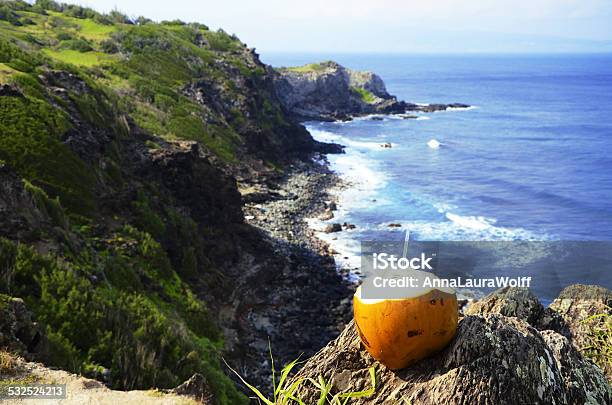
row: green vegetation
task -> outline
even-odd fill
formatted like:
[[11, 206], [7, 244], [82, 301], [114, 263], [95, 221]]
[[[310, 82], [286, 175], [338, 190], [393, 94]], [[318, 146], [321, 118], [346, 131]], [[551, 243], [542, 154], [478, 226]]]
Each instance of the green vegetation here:
[[295, 404], [304, 405], [305, 403], [301, 395], [307, 383], [315, 388], [319, 396], [317, 399], [317, 405], [345, 405], [352, 399], [369, 397], [374, 394], [376, 387], [375, 369], [372, 366], [369, 370], [371, 385], [369, 389], [361, 391], [355, 391], [339, 392], [332, 395], [333, 381], [333, 375], [328, 382], [320, 375], [317, 380], [310, 378], [294, 378], [292, 381], [289, 377], [292, 370], [299, 364], [298, 360], [294, 360], [281, 369], [280, 374], [277, 379], [273, 356], [270, 349], [272, 384], [272, 397], [268, 398], [258, 389], [254, 386], [250, 384], [236, 371], [228, 365], [231, 371], [235, 373], [242, 382], [255, 394], [258, 401], [268, 405], [284, 405]]
[[[119, 389], [173, 388], [196, 372], [206, 375], [220, 404], [245, 403], [234, 384], [222, 371], [218, 356], [224, 341], [204, 302], [196, 296], [192, 287], [224, 282], [216, 259], [236, 249], [223, 230], [195, 220], [155, 174], [137, 176], [133, 156], [164, 148], [172, 140], [194, 140], [220, 164], [240, 162], [243, 151], [253, 148], [263, 155], [267, 149], [282, 146], [285, 137], [294, 136], [294, 125], [286, 121], [280, 107], [271, 96], [264, 67], [255, 65], [245, 46], [236, 37], [221, 30], [212, 31], [202, 24], [174, 21], [157, 24], [143, 17], [133, 20], [116, 11], [104, 15], [89, 8], [41, 0], [32, 5], [23, 1], [0, 1], [0, 83], [5, 85], [0, 101], [0, 163], [18, 174], [39, 216], [44, 218], [27, 243], [42, 247], [43, 254], [24, 244], [0, 238], [0, 292], [22, 298], [45, 330], [49, 345], [48, 364], [97, 378], [108, 369], [112, 386]], [[122, 204], [107, 201], [118, 195]], [[270, 165], [279, 163], [264, 156]]]
[[612, 308], [607, 307], [607, 313], [597, 314], [592, 316], [583, 321], [588, 327], [587, 345], [581, 349], [583, 354], [588, 357], [604, 371], [609, 380], [612, 379]]
[[376, 96], [367, 90], [363, 88], [359, 87], [352, 87], [351, 90], [357, 94], [361, 99], [363, 101], [366, 103], [371, 104], [375, 102], [376, 100]]
[[94, 52], [82, 52], [77, 50], [69, 49], [63, 49], [58, 51], [54, 50], [44, 50], [45, 54], [59, 61], [70, 64], [73, 64], [77, 66], [85, 66], [89, 67], [101, 64], [102, 56], [105, 54]]
[[290, 67], [285, 67], [279, 69], [284, 70], [299, 73], [322, 72], [326, 70], [331, 62], [328, 61], [324, 62], [307, 64], [302, 66]]
[[1, 280], [0, 291], [24, 298], [28, 306], [46, 327], [50, 346], [48, 364], [87, 374], [105, 367], [111, 370], [111, 381], [114, 388], [129, 389], [150, 387], [171, 388], [198, 372], [205, 374], [221, 403], [244, 403], [243, 398], [236, 390], [232, 382], [220, 370], [218, 350], [222, 347], [221, 334], [214, 325], [204, 305], [174, 271], [163, 249], [150, 235], [127, 226], [102, 246], [93, 246], [63, 258], [41, 255], [25, 245], [17, 245], [0, 238]]

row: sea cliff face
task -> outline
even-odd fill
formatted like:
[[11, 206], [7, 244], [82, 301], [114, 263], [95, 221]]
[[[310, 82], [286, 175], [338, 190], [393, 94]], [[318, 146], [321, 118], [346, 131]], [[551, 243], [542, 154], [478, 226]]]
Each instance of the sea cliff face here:
[[352, 117], [373, 114], [400, 114], [411, 111], [433, 112], [446, 109], [450, 107], [469, 107], [461, 103], [420, 105], [399, 100], [394, 96], [389, 94], [383, 81], [379, 76], [371, 72], [358, 71], [347, 68], [333, 61], [326, 62], [309, 64], [297, 67], [284, 67], [276, 69], [275, 82], [276, 93], [285, 109], [299, 120], [346, 120]]
[[382, 79], [374, 73], [357, 71], [346, 68], [332, 61], [292, 68], [279, 68], [275, 77], [276, 91], [285, 108], [297, 117], [303, 119], [336, 119], [355, 115], [388, 112], [403, 112], [404, 108], [396, 99], [388, 93]]

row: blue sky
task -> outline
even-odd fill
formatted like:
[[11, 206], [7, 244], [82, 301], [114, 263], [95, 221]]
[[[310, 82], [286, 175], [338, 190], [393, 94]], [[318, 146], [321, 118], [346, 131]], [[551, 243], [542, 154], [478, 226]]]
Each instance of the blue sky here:
[[612, 51], [612, 0], [378, 0], [374, 1], [354, 0], [226, 0], [222, 1], [180, 0], [83, 0], [70, 2], [106, 11], [116, 8], [132, 16], [144, 15], [155, 20], [174, 19], [203, 22], [212, 28], [222, 28], [237, 35], [245, 42], [263, 52], [287, 51], [300, 52], [398, 52], [431, 52], [436, 53], [463, 52], [575, 52]]

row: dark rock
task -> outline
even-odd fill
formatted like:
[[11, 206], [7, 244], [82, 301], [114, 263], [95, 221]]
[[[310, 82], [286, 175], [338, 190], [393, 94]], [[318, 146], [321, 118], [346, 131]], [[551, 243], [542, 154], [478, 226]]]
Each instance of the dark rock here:
[[30, 241], [38, 238], [40, 233], [44, 228], [49, 229], [52, 225], [48, 217], [36, 204], [34, 198], [25, 188], [22, 179], [17, 176], [14, 171], [5, 164], [0, 162], [0, 235], [11, 239], [25, 241]]
[[610, 384], [598, 368], [590, 361], [584, 358], [566, 337], [547, 329], [541, 333], [547, 345], [552, 352], [553, 357], [562, 377], [562, 380], [565, 386], [565, 393], [562, 403], [571, 404], [583, 404], [592, 403], [599, 404], [610, 403], [611, 399]]
[[355, 229], [356, 227], [356, 225], [345, 222], [341, 225], [346, 229], [348, 230]]
[[189, 379], [169, 392], [179, 395], [191, 397], [205, 405], [211, 405], [219, 403], [214, 398], [214, 396], [206, 379], [203, 375], [196, 373]]
[[403, 226], [399, 223], [392, 223], [387, 226], [389, 227], [399, 227]]
[[48, 355], [49, 345], [44, 333], [44, 328], [34, 321], [33, 316], [27, 309], [23, 300], [19, 298], [14, 298], [0, 293], [0, 348], [19, 354], [29, 360], [44, 360]]
[[314, 150], [320, 153], [327, 154], [341, 154], [345, 153], [344, 146], [339, 144], [333, 143], [331, 143], [317, 142], [314, 147]]
[[383, 148], [392, 148], [392, 144], [390, 142], [386, 142], [380, 145]]
[[201, 223], [220, 225], [235, 223], [242, 223], [243, 217], [241, 206], [241, 197], [236, 186], [236, 181], [213, 166], [200, 152], [199, 144], [191, 141], [176, 141], [171, 143], [165, 148], [152, 151], [150, 155], [152, 168], [146, 171], [149, 176], [153, 176], [169, 190], [190, 212], [192, 218]]
[[[442, 352], [403, 370], [391, 371], [376, 361], [363, 349], [353, 323], [349, 324], [338, 338], [330, 343], [307, 362], [294, 378], [317, 378], [321, 376], [327, 381], [333, 381], [332, 395], [337, 392], [363, 390], [370, 387], [369, 368], [374, 366], [376, 374], [376, 390], [373, 396], [355, 399], [352, 403], [357, 404], [409, 403], [418, 404], [532, 404], [581, 403], [580, 398], [588, 398], [589, 403], [606, 404], [611, 402], [612, 389], [598, 369], [582, 359], [579, 354], [563, 341], [564, 337], [548, 330], [544, 336], [524, 321], [496, 314], [482, 316], [467, 316], [460, 321], [456, 337]], [[306, 383], [301, 396], [305, 403], [315, 403], [318, 393]]]
[[4, 84], [0, 86], [0, 97], [4, 96], [9, 97], [23, 97], [23, 95], [18, 88], [12, 85], [6, 84]]
[[506, 287], [496, 291], [484, 298], [474, 302], [463, 311], [467, 315], [482, 315], [495, 313], [510, 317], [516, 317], [524, 320], [533, 326], [537, 326], [544, 312], [544, 308], [536, 296], [527, 288], [514, 288]]
[[330, 224], [326, 226], [323, 230], [323, 232], [328, 233], [333, 233], [342, 231], [342, 226], [338, 223], [333, 223], [335, 224]]
[[[378, 113], [389, 113], [399, 110], [403, 113], [403, 105], [387, 92], [384, 83], [380, 77], [370, 72], [359, 72], [344, 67], [334, 62], [329, 61], [301, 69], [294, 69], [288, 68], [278, 69], [274, 80], [276, 93], [287, 111], [291, 112], [295, 116], [302, 119], [333, 120], [350, 120], [351, 116]], [[366, 92], [370, 94], [370, 99], [366, 99], [360, 92]]]
[[567, 337], [571, 336], [566, 323], [559, 313], [550, 308], [544, 308], [535, 295], [528, 288], [517, 288], [507, 287], [498, 290], [492, 293], [483, 299], [469, 303], [462, 312], [467, 315], [482, 315], [495, 313], [511, 317], [516, 317], [527, 322], [538, 330], [553, 330]]

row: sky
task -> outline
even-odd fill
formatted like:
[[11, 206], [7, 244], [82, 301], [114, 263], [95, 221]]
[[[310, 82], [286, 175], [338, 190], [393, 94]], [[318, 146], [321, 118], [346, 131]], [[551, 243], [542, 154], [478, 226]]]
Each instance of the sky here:
[[235, 33], [244, 42], [262, 52], [370, 53], [469, 53], [492, 52], [509, 53], [540, 52], [612, 52], [612, 0], [377, 0], [373, 1], [359, 0], [215, 0], [88, 0], [72, 1], [67, 2], [91, 7], [104, 12], [116, 9], [134, 17], [142, 15], [157, 21], [177, 19], [201, 22], [214, 29], [221, 28], [230, 33]]

